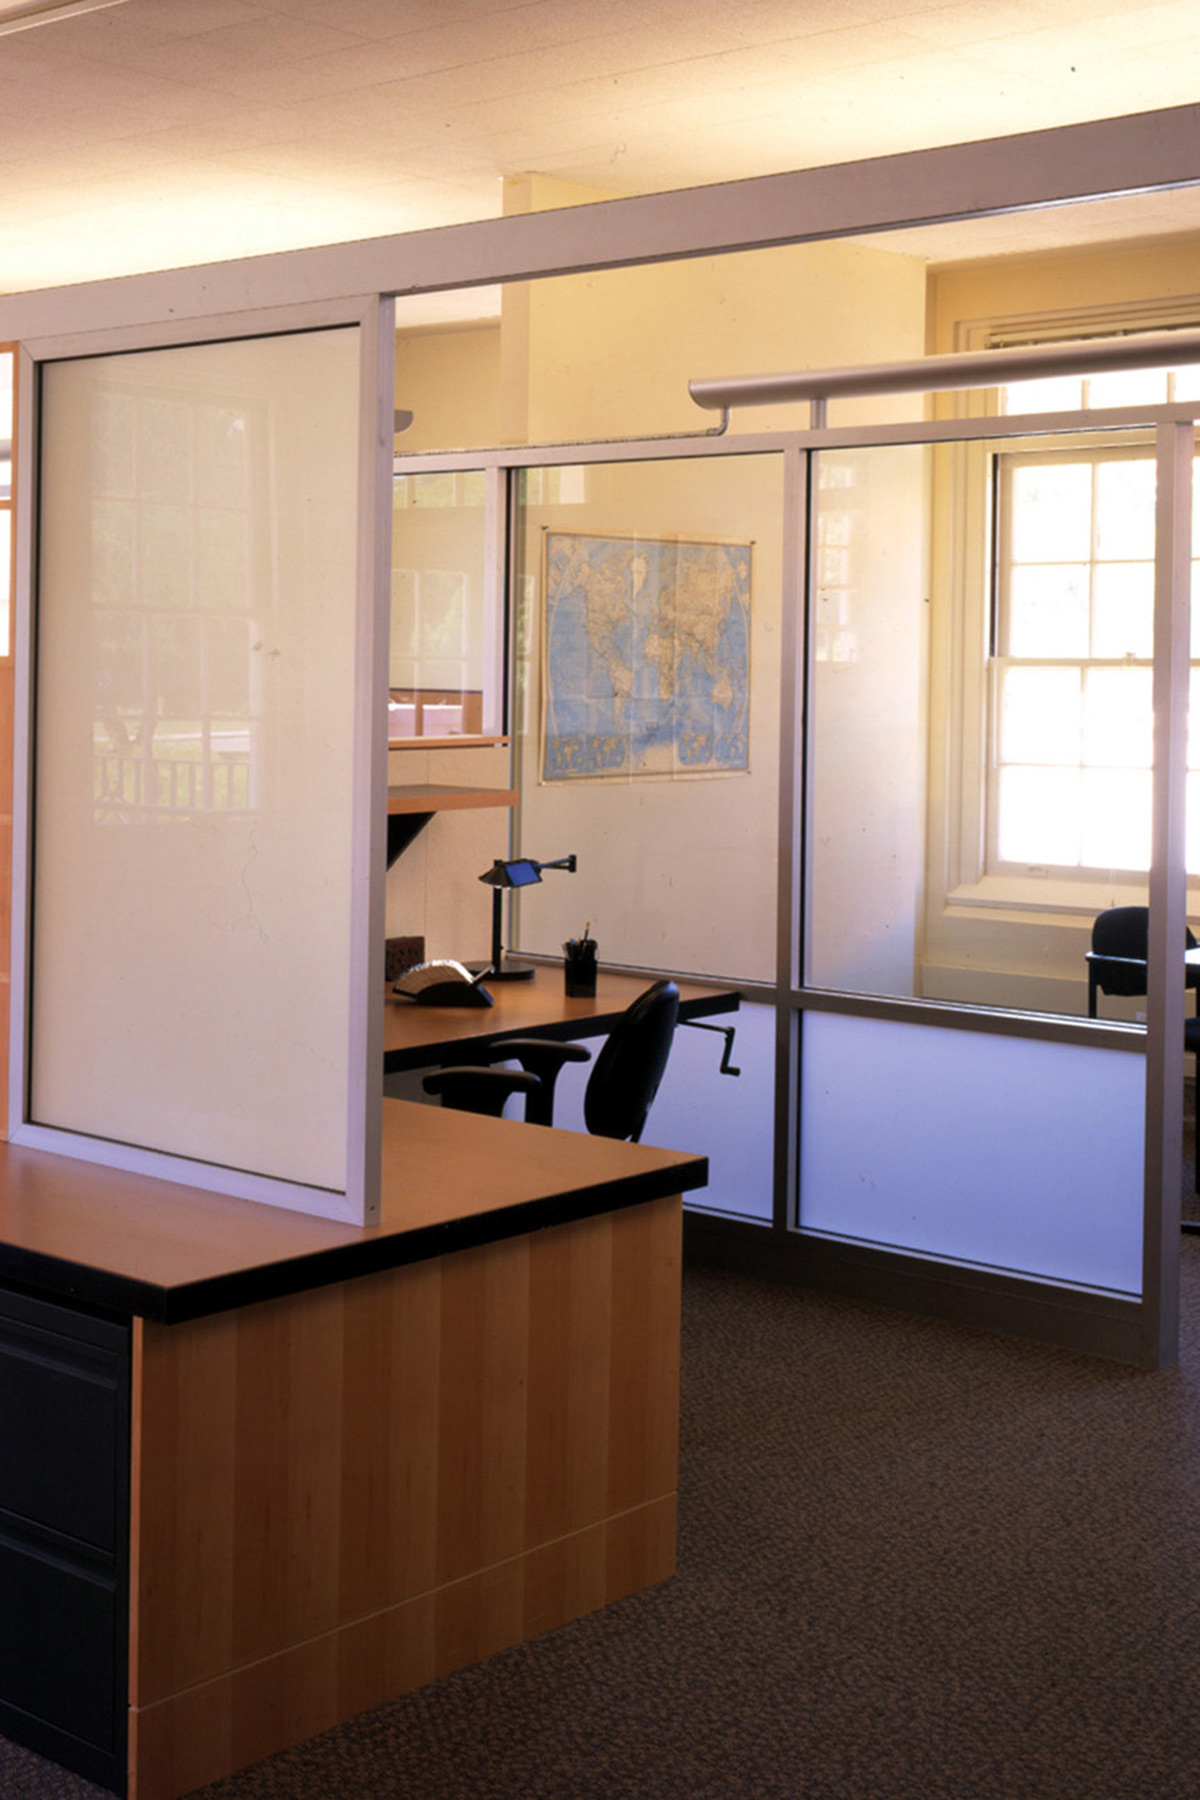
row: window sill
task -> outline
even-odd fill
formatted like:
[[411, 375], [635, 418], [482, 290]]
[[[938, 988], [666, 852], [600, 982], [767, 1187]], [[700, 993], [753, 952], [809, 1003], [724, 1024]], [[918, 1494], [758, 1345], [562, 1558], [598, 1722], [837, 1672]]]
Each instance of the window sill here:
[[[1114, 882], [1028, 874], [1024, 875], [988, 875], [975, 882], [961, 884], [946, 895], [946, 910], [965, 915], [975, 912], [983, 916], [1005, 911], [1015, 915], [1042, 914], [1091, 921], [1097, 913], [1113, 906], [1146, 904], [1146, 882]], [[1200, 913], [1200, 894], [1193, 899], [1189, 892], [1189, 917]]]

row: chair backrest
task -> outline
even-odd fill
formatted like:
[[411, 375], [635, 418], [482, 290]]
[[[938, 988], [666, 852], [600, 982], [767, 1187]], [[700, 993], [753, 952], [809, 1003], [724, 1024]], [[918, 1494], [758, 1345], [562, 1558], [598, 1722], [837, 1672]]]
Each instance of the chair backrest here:
[[1143, 906], [1123, 906], [1108, 909], [1097, 916], [1092, 928], [1092, 955], [1097, 984], [1105, 994], [1134, 996], [1146, 994], [1148, 943], [1148, 909]]
[[584, 1120], [590, 1134], [638, 1142], [666, 1067], [678, 1014], [679, 992], [674, 982], [663, 980], [655, 984], [633, 1002], [609, 1034], [597, 1056], [584, 1096]]
[[[1095, 1016], [1095, 990], [1114, 996], [1139, 996], [1147, 993], [1148, 925], [1148, 908], [1144, 906], [1123, 906], [1108, 909], [1098, 915], [1093, 923], [1091, 951], [1087, 954], [1090, 990], [1089, 1011]], [[1187, 927], [1185, 939], [1187, 949], [1196, 948], [1196, 937]], [[1190, 976], [1188, 985], [1195, 985], [1195, 978]]]

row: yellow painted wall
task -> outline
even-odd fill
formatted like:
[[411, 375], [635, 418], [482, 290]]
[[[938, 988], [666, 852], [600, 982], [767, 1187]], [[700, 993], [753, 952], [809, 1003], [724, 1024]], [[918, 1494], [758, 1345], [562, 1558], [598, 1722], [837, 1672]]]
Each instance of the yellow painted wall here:
[[[1181, 303], [1200, 298], [1200, 235], [1182, 234], [1178, 237], [956, 264], [930, 271], [932, 348], [944, 352], [963, 347], [972, 322], [1039, 313], [1069, 312], [1092, 307], [1177, 312]], [[1183, 313], [1200, 322], [1200, 302], [1182, 307]]]
[[396, 342], [395, 406], [413, 413], [413, 424], [395, 440], [398, 454], [496, 444], [501, 441], [499, 400], [500, 336], [498, 323], [442, 331], [420, 328], [410, 332], [399, 329]]

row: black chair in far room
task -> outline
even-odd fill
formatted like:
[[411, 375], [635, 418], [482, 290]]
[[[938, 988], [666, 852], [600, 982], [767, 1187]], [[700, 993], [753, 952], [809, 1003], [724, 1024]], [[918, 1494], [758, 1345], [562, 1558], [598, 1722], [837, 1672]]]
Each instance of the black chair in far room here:
[[[1089, 985], [1088, 1015], [1097, 1018], [1097, 993], [1113, 996], [1143, 996], [1147, 994], [1148, 910], [1145, 906], [1123, 906], [1108, 909], [1100, 913], [1093, 922], [1091, 948], [1086, 954]], [[1186, 986], [1191, 989], [1200, 989], [1200, 968], [1186, 967]], [[1197, 939], [1190, 929], [1186, 927], [1186, 950], [1197, 948]]]
[[[663, 979], [642, 993], [616, 1022], [597, 1055], [584, 1095], [584, 1121], [589, 1134], [638, 1142], [667, 1065], [678, 1015], [679, 995], [676, 983]], [[530, 1037], [502, 1040], [471, 1054], [494, 1062], [509, 1059], [521, 1062], [521, 1070], [474, 1066], [447, 1066], [423, 1078], [425, 1092], [440, 1097], [444, 1106], [500, 1117], [506, 1100], [514, 1093], [525, 1093], [525, 1121], [549, 1126], [553, 1121], [554, 1089], [558, 1074], [567, 1061], [588, 1061], [590, 1053], [577, 1043]]]
[[[1129, 997], [1146, 995], [1148, 980], [1148, 909], [1143, 906], [1125, 906], [1105, 910], [1094, 919], [1091, 950], [1086, 953], [1089, 979], [1089, 1017], [1097, 1018], [1097, 994]], [[1184, 1024], [1185, 1052], [1197, 1058], [1197, 1070], [1200, 1075], [1200, 1017], [1187, 1016]], [[1200, 1193], [1200, 1120], [1195, 1129], [1195, 1156], [1194, 1185]], [[1200, 968], [1189, 967], [1185, 969], [1186, 986], [1191, 989], [1200, 989]], [[1182, 1229], [1189, 1234], [1200, 1234], [1200, 1221], [1183, 1221]], [[1190, 928], [1186, 928], [1186, 949], [1197, 948], [1197, 940]]]

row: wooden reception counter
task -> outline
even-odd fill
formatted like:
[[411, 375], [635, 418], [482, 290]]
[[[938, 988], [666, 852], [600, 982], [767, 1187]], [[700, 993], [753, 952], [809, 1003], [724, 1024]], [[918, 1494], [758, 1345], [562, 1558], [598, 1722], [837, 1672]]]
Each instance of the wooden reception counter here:
[[136, 1800], [170, 1800], [400, 1693], [663, 1578], [673, 1570], [678, 1400], [679, 1195], [706, 1180], [703, 1158], [386, 1101], [382, 1224], [361, 1230], [0, 1144], [0, 1614], [0, 1731]]

